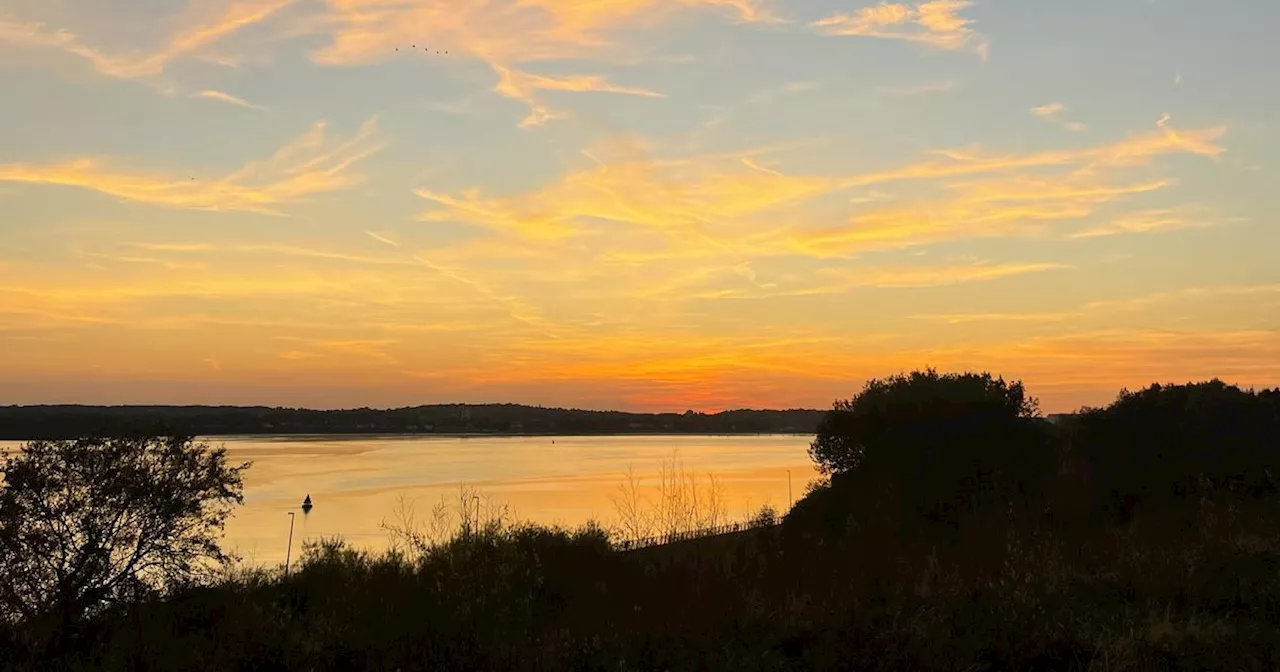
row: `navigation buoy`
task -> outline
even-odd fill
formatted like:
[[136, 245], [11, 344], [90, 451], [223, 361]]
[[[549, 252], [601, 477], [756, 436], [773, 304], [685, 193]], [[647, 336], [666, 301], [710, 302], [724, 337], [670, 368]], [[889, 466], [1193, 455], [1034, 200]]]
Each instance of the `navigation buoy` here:
[[309, 494], [305, 498], [301, 507], [305, 515], [308, 514], [313, 507], [312, 501]]

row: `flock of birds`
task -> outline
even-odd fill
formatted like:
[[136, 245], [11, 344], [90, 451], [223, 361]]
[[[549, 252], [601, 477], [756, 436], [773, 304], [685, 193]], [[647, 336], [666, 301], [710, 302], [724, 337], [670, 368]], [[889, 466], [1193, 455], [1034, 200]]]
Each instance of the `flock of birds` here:
[[[439, 54], [443, 54], [447, 55], [449, 52], [446, 50], [442, 52], [438, 50], [434, 53]], [[424, 51], [430, 52], [429, 47], [424, 47]], [[416, 45], [411, 45], [411, 49], [416, 50]], [[401, 50], [399, 47], [394, 48], [397, 52]]]

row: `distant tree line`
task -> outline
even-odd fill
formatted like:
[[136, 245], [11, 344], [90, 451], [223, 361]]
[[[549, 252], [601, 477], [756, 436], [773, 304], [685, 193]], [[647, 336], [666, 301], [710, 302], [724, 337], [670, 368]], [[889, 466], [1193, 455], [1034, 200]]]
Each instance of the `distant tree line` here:
[[710, 414], [695, 412], [653, 414], [548, 408], [511, 404], [464, 405], [452, 404], [390, 409], [314, 410], [287, 408], [188, 406], [87, 406], [65, 405], [0, 407], [0, 440], [24, 440], [127, 435], [141, 431], [151, 433], [173, 433], [201, 436], [378, 433], [415, 434], [496, 433], [537, 434], [740, 433], [813, 433], [824, 413], [817, 410], [733, 410]]

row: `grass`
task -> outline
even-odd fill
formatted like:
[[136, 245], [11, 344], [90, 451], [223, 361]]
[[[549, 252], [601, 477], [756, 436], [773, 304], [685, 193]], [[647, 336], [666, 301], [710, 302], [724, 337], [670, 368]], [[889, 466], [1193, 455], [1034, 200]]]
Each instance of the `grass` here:
[[217, 586], [197, 587], [102, 617], [60, 661], [10, 655], [7, 669], [322, 670], [687, 670], [712, 669], [997, 670], [1090, 670], [1277, 669], [1280, 653], [1280, 508], [1258, 505], [1244, 512], [1205, 502], [1190, 527], [1162, 518], [1102, 528], [1071, 542], [1059, 531], [1026, 526], [1003, 531], [1003, 548], [977, 556], [966, 544], [911, 553], [903, 543], [871, 548], [856, 544], [788, 547], [783, 526], [631, 553], [614, 552], [602, 528], [550, 529], [491, 518], [479, 527], [462, 526], [446, 539], [377, 554], [350, 548], [337, 539], [308, 545], [290, 576], [276, 569], [231, 570]]

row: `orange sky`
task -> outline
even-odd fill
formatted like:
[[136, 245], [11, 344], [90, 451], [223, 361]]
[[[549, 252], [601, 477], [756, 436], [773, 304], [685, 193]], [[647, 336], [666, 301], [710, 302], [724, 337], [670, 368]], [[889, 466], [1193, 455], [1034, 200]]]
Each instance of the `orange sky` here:
[[1280, 90], [1260, 85], [1280, 55], [1263, 28], [1280, 10], [1258, 2], [1218, 6], [1088, 0], [1057, 8], [945, 0], [904, 3], [748, 0], [466, 1], [341, 0], [73, 1], [0, 1], [0, 222], [0, 403], [211, 403], [338, 407], [493, 401], [641, 410], [821, 406], [856, 393], [865, 379], [915, 368], [982, 369], [1024, 380], [1049, 412], [1108, 402], [1120, 388], [1219, 377], [1244, 385], [1280, 385], [1280, 241], [1272, 159], [1280, 145], [1273, 118]]

